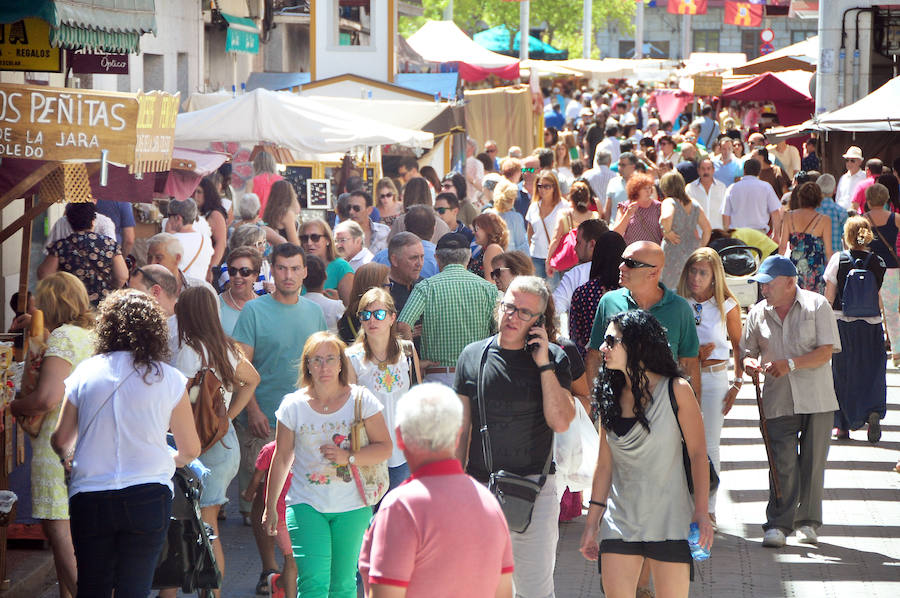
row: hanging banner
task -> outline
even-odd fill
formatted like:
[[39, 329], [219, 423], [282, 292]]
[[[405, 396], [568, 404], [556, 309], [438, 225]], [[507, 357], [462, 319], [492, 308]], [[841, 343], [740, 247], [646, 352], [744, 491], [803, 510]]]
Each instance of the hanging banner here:
[[757, 27], [761, 25], [765, 5], [748, 2], [736, 2], [725, 0], [724, 21], [727, 24], [748, 27]]
[[127, 54], [117, 54], [98, 52], [92, 52], [81, 49], [79, 50], [67, 50], [67, 65], [75, 74], [113, 74], [120, 75], [129, 73], [129, 63]]
[[702, 15], [707, 13], [707, 0], [668, 0], [667, 7], [667, 11], [672, 14], [691, 15]]
[[48, 22], [34, 17], [11, 23], [0, 23], [0, 71], [58, 72], [62, 70], [61, 49], [50, 46], [50, 26]]
[[136, 141], [133, 168], [129, 168], [130, 172], [139, 171], [162, 171], [168, 169], [174, 146], [174, 134], [180, 94], [171, 95], [157, 91], [147, 93], [142, 93], [137, 96], [139, 106], [136, 129]]

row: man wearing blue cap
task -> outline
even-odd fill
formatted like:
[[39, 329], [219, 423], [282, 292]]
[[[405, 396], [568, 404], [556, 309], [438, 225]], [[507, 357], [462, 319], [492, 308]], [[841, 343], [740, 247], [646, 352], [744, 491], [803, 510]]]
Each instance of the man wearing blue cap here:
[[[831, 354], [841, 350], [840, 339], [833, 313], [825, 296], [797, 287], [797, 270], [789, 259], [776, 254], [765, 259], [752, 281], [758, 282], [763, 299], [749, 311], [741, 341], [745, 372], [765, 374], [761, 408], [767, 421], [770, 453], [774, 468], [770, 473], [770, 490], [763, 546], [778, 548], [785, 545], [787, 535], [796, 530], [799, 542], [814, 544], [818, 542], [816, 530], [822, 523], [822, 501], [824, 475], [834, 411], [838, 408], [830, 365]], [[776, 496], [773, 478], [777, 479], [781, 496]]]

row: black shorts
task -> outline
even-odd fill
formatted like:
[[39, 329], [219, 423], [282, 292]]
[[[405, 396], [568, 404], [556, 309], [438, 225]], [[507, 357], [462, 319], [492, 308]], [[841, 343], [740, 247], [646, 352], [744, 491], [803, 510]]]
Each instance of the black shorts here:
[[[690, 565], [690, 578], [693, 582], [693, 561], [688, 542], [684, 540], [674, 540], [643, 542], [639, 541], [633, 542], [611, 539], [600, 541], [599, 551], [601, 556], [605, 553], [632, 555], [639, 555], [645, 558], [665, 562], [685, 563]], [[600, 564], [602, 559], [598, 559], [598, 572], [600, 572]]]

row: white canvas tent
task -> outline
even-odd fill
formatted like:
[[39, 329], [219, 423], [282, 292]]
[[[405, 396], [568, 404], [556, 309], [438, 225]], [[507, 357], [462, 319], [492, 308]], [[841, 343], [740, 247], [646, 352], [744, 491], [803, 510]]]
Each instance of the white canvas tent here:
[[353, 115], [309, 98], [305, 98], [289, 92], [275, 92], [262, 89], [258, 89], [228, 101], [205, 109], [178, 115], [175, 133], [176, 144], [184, 147], [206, 149], [211, 142], [228, 141], [251, 146], [259, 142], [269, 142], [302, 154], [318, 154], [332, 152], [344, 152], [359, 146], [379, 146], [385, 144], [397, 144], [419, 149], [431, 148], [434, 140], [433, 134], [392, 125], [381, 121]]
[[791, 70], [803, 70], [815, 72], [817, 66], [819, 50], [818, 36], [817, 35], [751, 60], [742, 66], [734, 67], [732, 72], [736, 75], [748, 75]]
[[460, 62], [487, 69], [493, 69], [507, 66], [518, 63], [518, 59], [502, 55], [488, 50], [477, 43], [464, 32], [452, 21], [427, 21], [423, 26], [407, 39], [408, 43], [425, 61], [439, 63]]
[[850, 105], [815, 117], [810, 121], [812, 130], [828, 131], [881, 132], [886, 131], [896, 132], [900, 131], [900, 111], [897, 107], [900, 103], [900, 77], [896, 77], [871, 93]]

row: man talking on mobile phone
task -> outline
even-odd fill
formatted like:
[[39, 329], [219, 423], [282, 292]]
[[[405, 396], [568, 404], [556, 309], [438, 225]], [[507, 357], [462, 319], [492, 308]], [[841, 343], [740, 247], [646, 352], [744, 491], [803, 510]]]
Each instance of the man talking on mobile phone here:
[[540, 488], [533, 502], [530, 521], [524, 530], [511, 532], [515, 568], [513, 574], [514, 595], [518, 598], [549, 598], [554, 596], [553, 574], [558, 536], [559, 499], [556, 489], [552, 451], [554, 433], [566, 431], [575, 415], [575, 404], [569, 391], [571, 380], [569, 361], [563, 349], [549, 342], [542, 320], [551, 294], [543, 279], [531, 276], [520, 276], [513, 279], [498, 308], [498, 332], [496, 336], [469, 344], [460, 354], [456, 367], [455, 389], [463, 403], [463, 422], [458, 455], [468, 474], [483, 483], [489, 483], [492, 474], [502, 471], [538, 484]]

